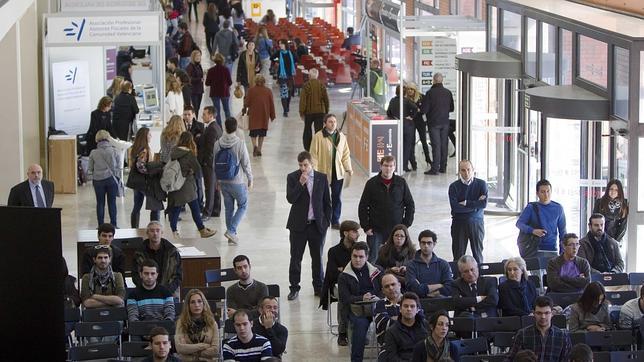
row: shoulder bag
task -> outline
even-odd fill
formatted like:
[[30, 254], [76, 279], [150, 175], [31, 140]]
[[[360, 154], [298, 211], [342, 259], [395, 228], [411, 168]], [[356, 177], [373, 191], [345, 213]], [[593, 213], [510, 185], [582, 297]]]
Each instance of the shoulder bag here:
[[[520, 232], [518, 239], [518, 245], [520, 254], [522, 258], [532, 258], [537, 257], [541, 238], [531, 233], [527, 234], [527, 233]], [[536, 226], [530, 223], [528, 224], [536, 229], [542, 228], [542, 224], [540, 218], [539, 208], [535, 202], [531, 202], [530, 205], [531, 205], [536, 216], [537, 222]]]

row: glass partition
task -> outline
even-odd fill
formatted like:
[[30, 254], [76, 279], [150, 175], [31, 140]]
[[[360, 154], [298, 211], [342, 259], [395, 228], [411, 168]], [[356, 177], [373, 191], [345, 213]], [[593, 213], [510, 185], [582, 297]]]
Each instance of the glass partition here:
[[560, 85], [567, 85], [572, 84], [572, 80], [573, 76], [572, 74], [573, 66], [572, 61], [573, 55], [572, 51], [573, 47], [572, 42], [572, 32], [567, 30], [561, 29], [560, 38], [560, 44], [561, 54], [559, 58], [560, 66]]
[[606, 43], [592, 38], [581, 35], [579, 35], [579, 76], [588, 81], [605, 88], [607, 87], [608, 59], [608, 47]]
[[502, 44], [507, 47], [516, 51], [519, 52], [521, 51], [521, 15], [504, 10], [502, 13]]
[[629, 117], [628, 112], [629, 90], [628, 81], [629, 83], [629, 50], [618, 47], [614, 47], [614, 62], [613, 66], [614, 92], [613, 102], [614, 114], [623, 119], [628, 120]]
[[[640, 63], [639, 67], [640, 73], [640, 81], [639, 102], [639, 123], [644, 123], [644, 51], [640, 51]], [[641, 192], [641, 194], [644, 194], [644, 192]]]
[[527, 29], [526, 48], [527, 48], [525, 60], [525, 73], [532, 77], [536, 79], [537, 61], [536, 57], [537, 51], [537, 21], [531, 18], [527, 18], [526, 25]]
[[488, 23], [489, 45], [489, 51], [494, 53], [497, 49], [498, 27], [497, 17], [498, 11], [498, 7], [490, 6], [489, 16]]
[[555, 85], [556, 45], [556, 27], [547, 23], [542, 23], [542, 34], [541, 41], [542, 45], [541, 49], [540, 72], [540, 79], [550, 85]]

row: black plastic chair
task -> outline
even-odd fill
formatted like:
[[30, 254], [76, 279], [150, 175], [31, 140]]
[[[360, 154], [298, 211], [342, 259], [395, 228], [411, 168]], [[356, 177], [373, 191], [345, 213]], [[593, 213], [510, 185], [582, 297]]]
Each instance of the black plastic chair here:
[[604, 286], [629, 286], [630, 284], [629, 275], [626, 273], [612, 273], [608, 274], [591, 274], [591, 281], [596, 281], [600, 283]]
[[488, 343], [486, 337], [480, 337], [472, 339], [465, 339], [457, 340], [450, 342], [456, 347], [459, 356], [472, 355], [480, 353], [487, 353], [488, 349]]
[[155, 327], [163, 327], [168, 331], [170, 335], [175, 335], [175, 322], [170, 320], [163, 320], [161, 321], [153, 320], [150, 321], [132, 321], [128, 323], [128, 330], [130, 337], [135, 336], [149, 336], [151, 330]]
[[455, 309], [455, 304], [454, 306], [453, 298], [449, 297], [443, 297], [441, 298], [425, 298], [421, 299], [421, 305], [423, 309], [426, 316], [429, 317], [431, 314], [440, 310], [450, 311]]
[[267, 285], [268, 291], [268, 295], [272, 297], [279, 298], [280, 298], [280, 289], [279, 285], [275, 284], [269, 284]]
[[459, 332], [475, 332], [475, 323], [476, 323], [474, 318], [462, 317], [455, 317], [450, 320], [450, 331]]
[[514, 339], [514, 336], [517, 334], [514, 332], [493, 332], [491, 335], [493, 339], [493, 344], [495, 347], [502, 348], [508, 348], [512, 347]]
[[461, 362], [504, 362], [507, 358], [507, 356], [501, 354], [499, 355], [469, 355], [461, 356], [460, 359]]
[[79, 308], [65, 308], [64, 311], [64, 322], [79, 322], [81, 319], [81, 313]]
[[612, 305], [620, 306], [624, 304], [628, 301], [637, 298], [637, 293], [634, 291], [615, 291], [613, 292], [606, 292], [606, 299], [611, 302]]
[[110, 321], [108, 322], [82, 322], [76, 323], [74, 330], [76, 335], [79, 339], [86, 338], [96, 337], [97, 338], [103, 337], [118, 336], [119, 341], [123, 328], [121, 323], [117, 321]]
[[84, 309], [82, 319], [85, 322], [96, 322], [119, 321], [123, 321], [127, 320], [127, 312], [125, 307], [115, 307], [111, 308], [96, 308]]
[[[561, 329], [567, 329], [567, 323], [566, 316], [561, 314], [552, 315], [551, 324]], [[522, 328], [535, 324], [535, 320], [534, 316], [533, 316], [526, 315], [521, 317], [521, 320]]]
[[145, 349], [151, 344], [147, 342], [125, 342], [122, 344], [121, 357], [137, 358], [135, 357], [147, 357], [152, 355], [152, 349]]
[[547, 293], [547, 296], [551, 298], [554, 304], [560, 306], [565, 309], [568, 306], [577, 302], [581, 296], [582, 293]]
[[456, 278], [460, 277], [460, 273], [458, 267], [457, 262], [452, 261], [447, 263], [450, 265], [451, 272], [452, 270], [453, 279], [458, 279]]
[[592, 332], [586, 332], [585, 343], [592, 347], [597, 347], [603, 350], [613, 350], [620, 347], [624, 348], [626, 347], [630, 348], [633, 343], [632, 331], [628, 330], [616, 330], [614, 331]]
[[[640, 361], [644, 361], [644, 351], [641, 350], [637, 351], [616, 351], [610, 352], [610, 362], [625, 362]], [[594, 362], [597, 362], [596, 358]]]
[[515, 332], [521, 328], [521, 318], [517, 316], [511, 316], [509, 317], [496, 317], [480, 318], [476, 319], [475, 324], [475, 330], [478, 332]]
[[225, 287], [221, 286], [212, 286], [208, 287], [188, 288], [181, 288], [180, 292], [182, 301], [191, 289], [197, 289], [201, 291], [204, 295], [208, 301], [215, 300], [224, 300], [226, 297], [226, 291]]
[[119, 356], [119, 349], [118, 345], [113, 343], [107, 344], [97, 344], [86, 346], [79, 346], [71, 347], [69, 351], [69, 357], [70, 361], [84, 361], [102, 359], [115, 358]]
[[483, 263], [479, 264], [479, 273], [481, 276], [488, 275], [503, 275], [505, 272], [504, 267], [504, 263], [500, 262], [495, 262], [497, 263]]
[[593, 352], [593, 362], [611, 362], [611, 352], [606, 352], [597, 351]]
[[635, 287], [638, 291], [642, 285], [643, 283], [644, 285], [644, 272], [632, 272], [628, 274], [629, 278], [630, 285], [634, 287]]
[[205, 273], [206, 286], [208, 286], [212, 283], [219, 283], [229, 281], [234, 281], [239, 279], [235, 273], [233, 268], [228, 268], [226, 269], [218, 269], [206, 270]]

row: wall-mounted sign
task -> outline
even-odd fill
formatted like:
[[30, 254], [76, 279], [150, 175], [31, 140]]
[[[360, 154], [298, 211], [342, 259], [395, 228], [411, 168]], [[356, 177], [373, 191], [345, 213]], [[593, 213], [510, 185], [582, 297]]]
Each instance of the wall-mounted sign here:
[[456, 39], [444, 37], [419, 37], [420, 53], [420, 76], [421, 92], [426, 93], [431, 86], [433, 81], [433, 77], [435, 73], [441, 73], [443, 76], [443, 85], [456, 96], [456, 73], [455, 69]]
[[61, 12], [85, 11], [144, 11], [151, 10], [151, 0], [60, 0]]
[[251, 16], [254, 17], [261, 17], [262, 15], [262, 6], [261, 2], [251, 2]]
[[122, 44], [153, 43], [159, 41], [160, 13], [142, 13], [137, 15], [77, 16], [67, 16], [63, 17], [53, 16], [47, 17], [47, 28], [46, 41], [47, 45], [56, 44], [78, 44], [89, 43]]
[[56, 129], [65, 131], [69, 134], [76, 134], [83, 133], [87, 130], [88, 122], [88, 117], [91, 111], [90, 98], [89, 68], [87, 61], [67, 61], [67, 62], [52, 63], [51, 75], [53, 84], [53, 98], [55, 122]]
[[112, 81], [116, 77], [117, 73], [116, 64], [117, 52], [117, 48], [111, 47], [105, 49], [105, 67], [106, 81]]

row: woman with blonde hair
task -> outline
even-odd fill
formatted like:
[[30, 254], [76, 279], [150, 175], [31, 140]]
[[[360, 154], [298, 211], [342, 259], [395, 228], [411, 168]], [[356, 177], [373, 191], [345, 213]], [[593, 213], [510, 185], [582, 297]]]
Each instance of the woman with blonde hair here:
[[262, 75], [257, 75], [255, 79], [256, 86], [250, 88], [244, 100], [244, 106], [243, 113], [248, 114], [250, 135], [253, 146], [253, 156], [262, 156], [263, 139], [267, 134], [269, 119], [272, 121], [276, 118], [272, 91], [264, 85], [267, 83]]
[[192, 51], [190, 64], [186, 67], [186, 72], [189, 77], [191, 86], [191, 92], [190, 96], [191, 104], [194, 109], [195, 116], [198, 118], [201, 103], [204, 91], [204, 72], [201, 63], [202, 54], [200, 50], [197, 49]]
[[215, 361], [219, 354], [219, 334], [218, 327], [206, 298], [202, 291], [198, 289], [192, 289], [186, 294], [181, 312], [176, 323], [175, 345], [182, 361]]
[[121, 158], [121, 152], [114, 147], [110, 142], [111, 138], [109, 132], [105, 130], [99, 130], [95, 137], [97, 148], [89, 154], [88, 174], [92, 176], [97, 205], [96, 204], [97, 225], [104, 224], [105, 200], [107, 199], [110, 221], [113, 226], [117, 228], [117, 216], [116, 197], [119, 196], [119, 188], [121, 184], [120, 178], [123, 162]]
[[185, 181], [179, 190], [168, 193], [168, 208], [170, 215], [170, 224], [175, 238], [180, 238], [177, 225], [182, 206], [188, 204], [191, 211], [192, 217], [202, 238], [213, 236], [217, 232], [204, 226], [199, 205], [197, 191], [197, 187], [194, 175], [201, 174], [201, 168], [196, 157], [197, 151], [192, 134], [188, 131], [183, 131], [179, 138], [176, 147], [171, 150], [170, 160], [177, 160], [180, 165], [182, 175], [185, 177]]
[[177, 143], [181, 134], [186, 130], [185, 125], [181, 116], [176, 115], [171, 117], [166, 126], [163, 130], [161, 134], [161, 138], [160, 143], [161, 144], [160, 159], [164, 164], [170, 161], [170, 153]]
[[[430, 165], [430, 156], [429, 149], [427, 141], [427, 123], [426, 123], [422, 112], [417, 112], [414, 118], [414, 125], [419, 137], [425, 158], [426, 163], [429, 168]], [[407, 84], [407, 90], [406, 95], [411, 101], [415, 103], [420, 111], [422, 105], [423, 97], [415, 83], [411, 82]], [[411, 156], [416, 161], [415, 152], [415, 147], [413, 147]]]
[[261, 70], [262, 74], [268, 83], [270, 88], [271, 82], [270, 70], [271, 66], [271, 56], [273, 52], [273, 41], [269, 37], [268, 32], [266, 26], [260, 25], [255, 41], [260, 62], [261, 62]]
[[110, 86], [107, 90], [106, 92], [107, 96], [108, 96], [113, 99], [120, 94], [121, 90], [121, 85], [124, 81], [124, 77], [120, 76], [116, 76], [112, 81], [112, 82]]
[[167, 94], [165, 100], [165, 118], [166, 122], [173, 116], [177, 115], [181, 116], [183, 112], [184, 106], [184, 100], [182, 91], [181, 86], [179, 81], [175, 79], [171, 79], [169, 85]]
[[121, 92], [114, 100], [112, 110], [112, 126], [114, 134], [117, 138], [124, 141], [128, 141], [130, 136], [133, 122], [139, 112], [139, 110], [136, 99], [132, 94], [132, 83], [125, 81], [121, 85]]
[[215, 118], [218, 125], [222, 127], [221, 107], [223, 106], [223, 110], [225, 115], [225, 120], [231, 116], [229, 104], [230, 93], [229, 89], [232, 84], [231, 75], [229, 69], [225, 65], [225, 57], [220, 53], [216, 53], [213, 58], [215, 65], [208, 70], [205, 82], [206, 86], [210, 86], [210, 95], [213, 105], [216, 110], [216, 114]]

